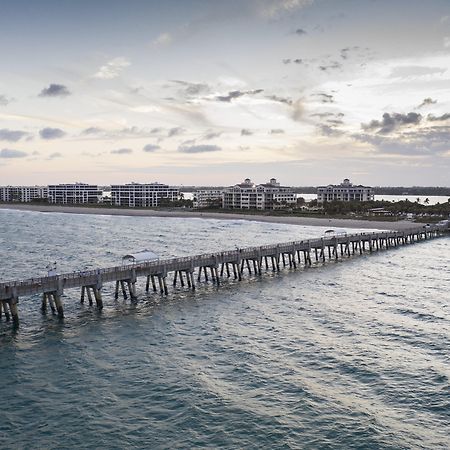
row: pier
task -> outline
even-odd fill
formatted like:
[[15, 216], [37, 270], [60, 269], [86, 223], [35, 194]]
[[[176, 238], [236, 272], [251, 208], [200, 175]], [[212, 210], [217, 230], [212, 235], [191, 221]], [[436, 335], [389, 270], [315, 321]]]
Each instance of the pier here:
[[265, 271], [279, 272], [284, 267], [295, 269], [301, 265], [310, 266], [314, 263], [324, 263], [328, 260], [335, 260], [377, 251], [386, 250], [439, 237], [450, 231], [449, 223], [443, 224], [420, 226], [405, 230], [347, 234], [328, 237], [245, 248], [191, 256], [160, 259], [153, 261], [55, 275], [0, 283], [0, 319], [12, 320], [13, 326], [19, 326], [19, 299], [26, 296], [42, 296], [38, 303], [44, 315], [49, 310], [60, 318], [64, 318], [63, 295], [69, 289], [80, 289], [80, 303], [87, 301], [91, 305], [95, 304], [98, 309], [103, 309], [102, 287], [107, 283], [115, 283], [114, 298], [137, 300], [136, 285], [139, 279], [144, 279], [146, 292], [152, 291], [164, 295], [168, 295], [170, 285], [195, 290], [198, 284], [210, 281], [218, 286], [228, 278], [239, 280], [248, 275], [262, 276]]

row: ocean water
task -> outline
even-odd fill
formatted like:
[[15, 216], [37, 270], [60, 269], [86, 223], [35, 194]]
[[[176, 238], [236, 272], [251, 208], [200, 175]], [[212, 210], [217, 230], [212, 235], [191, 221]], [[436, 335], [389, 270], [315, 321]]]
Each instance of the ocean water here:
[[[141, 448], [160, 449], [222, 448], [227, 449], [448, 449], [450, 445], [450, 239], [446, 237], [378, 253], [296, 270], [226, 282], [219, 288], [202, 282], [195, 293], [170, 287], [170, 296], [146, 295], [140, 280], [138, 302], [112, 299], [112, 286], [105, 286], [104, 311], [79, 303], [79, 292], [67, 290], [63, 299], [66, 317], [62, 322], [52, 315], [42, 316], [39, 310], [39, 298], [20, 298], [21, 327], [16, 332], [5, 321], [0, 321], [0, 449], [79, 449], [84, 448], [107, 449]], [[59, 272], [114, 265], [128, 252], [149, 248], [166, 257], [320, 236], [323, 228], [239, 221], [93, 216], [4, 211], [0, 211], [0, 280], [41, 275], [48, 261], [57, 261]]]

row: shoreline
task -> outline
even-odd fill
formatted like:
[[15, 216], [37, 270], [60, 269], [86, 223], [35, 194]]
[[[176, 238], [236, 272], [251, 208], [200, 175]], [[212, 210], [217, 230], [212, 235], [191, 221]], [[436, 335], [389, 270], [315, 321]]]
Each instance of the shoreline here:
[[12, 210], [38, 212], [95, 215], [138, 217], [147, 217], [190, 218], [225, 220], [241, 220], [305, 226], [319, 226], [335, 228], [357, 228], [366, 229], [399, 230], [410, 228], [415, 225], [409, 221], [399, 221], [395, 222], [381, 221], [369, 221], [357, 219], [341, 219], [313, 217], [283, 216], [279, 216], [210, 212], [201, 212], [197, 210], [186, 210], [172, 211], [162, 210], [130, 209], [91, 207], [63, 206], [52, 205], [18, 204], [11, 205], [5, 204], [0, 204], [0, 210]]

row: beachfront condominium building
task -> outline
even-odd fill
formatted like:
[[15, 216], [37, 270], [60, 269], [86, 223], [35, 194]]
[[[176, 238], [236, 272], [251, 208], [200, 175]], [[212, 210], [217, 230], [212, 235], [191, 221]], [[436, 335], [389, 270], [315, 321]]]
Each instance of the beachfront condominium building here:
[[372, 187], [370, 187], [359, 185], [353, 185], [349, 179], [344, 179], [342, 183], [338, 185], [331, 185], [318, 187], [317, 192], [317, 199], [318, 203], [337, 201], [370, 201], [374, 199], [374, 192]]
[[0, 186], [0, 201], [5, 202], [30, 202], [39, 199], [46, 199], [48, 195], [48, 188], [45, 186]]
[[82, 183], [76, 183], [72, 184], [68, 184], [48, 185], [48, 202], [56, 204], [97, 204], [102, 196], [102, 192], [97, 185], [93, 185]]
[[296, 195], [290, 187], [281, 186], [274, 177], [269, 183], [256, 185], [248, 177], [244, 182], [230, 187], [224, 190], [223, 195], [223, 207], [226, 209], [249, 209], [268, 210], [279, 209], [296, 204]]
[[156, 207], [179, 200], [180, 196], [179, 188], [175, 187], [171, 187], [167, 185], [159, 183], [139, 184], [141, 183], [129, 183], [131, 184], [117, 185], [111, 185], [111, 204], [115, 206], [136, 207]]
[[220, 208], [222, 205], [223, 189], [199, 189], [194, 192], [193, 205], [194, 208], [206, 208], [218, 205]]

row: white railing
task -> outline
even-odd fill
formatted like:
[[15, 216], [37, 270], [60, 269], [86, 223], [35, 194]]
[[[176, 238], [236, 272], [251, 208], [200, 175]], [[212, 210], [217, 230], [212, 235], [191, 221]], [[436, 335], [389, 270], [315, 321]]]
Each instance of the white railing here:
[[161, 274], [176, 270], [190, 270], [201, 266], [216, 265], [221, 263], [234, 262], [244, 259], [254, 259], [264, 256], [278, 255], [282, 253], [291, 253], [299, 250], [302, 251], [355, 242], [402, 237], [413, 235], [424, 235], [438, 231], [449, 230], [447, 225], [432, 225], [430, 226], [413, 227], [400, 231], [368, 232], [350, 234], [342, 236], [326, 237], [268, 245], [247, 247], [245, 248], [220, 252], [181, 257], [168, 258], [147, 262], [81, 271], [14, 281], [0, 283], [0, 298], [7, 298], [7, 292], [17, 291], [36, 292], [45, 292], [45, 289], [57, 289], [60, 285], [70, 287], [80, 287], [90, 283], [94, 284], [103, 278], [107, 278], [111, 281], [129, 278], [134, 273], [153, 275]]

